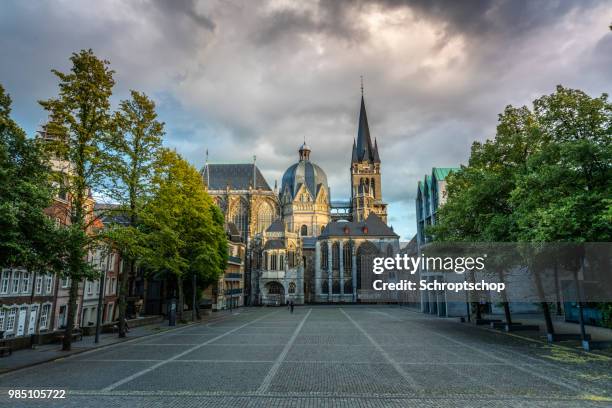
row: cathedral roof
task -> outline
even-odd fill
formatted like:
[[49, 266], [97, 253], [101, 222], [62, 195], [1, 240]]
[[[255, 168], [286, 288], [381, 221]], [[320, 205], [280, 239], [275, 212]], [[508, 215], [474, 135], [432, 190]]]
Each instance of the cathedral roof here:
[[378, 237], [398, 237], [398, 235], [394, 233], [393, 229], [386, 225], [380, 217], [373, 213], [370, 213], [366, 220], [361, 222], [330, 222], [323, 230], [320, 237], [341, 236], [358, 236], [365, 237], [369, 236]]
[[255, 178], [255, 188], [261, 190], [266, 190], [271, 191], [271, 189], [260, 171], [255, 164], [209, 164], [204, 167], [201, 172], [204, 182], [208, 184], [208, 188], [212, 190], [223, 190], [228, 187], [233, 190], [248, 190], [250, 186], [253, 186], [253, 181]]
[[295, 194], [303, 184], [314, 199], [322, 186], [328, 187], [326, 174], [323, 169], [309, 160], [309, 155], [303, 155], [304, 150], [300, 147], [300, 160], [288, 168], [283, 175], [281, 189], [281, 194], [288, 190], [292, 198], [295, 198]]
[[283, 240], [277, 239], [270, 239], [272, 240], [267, 240], [264, 246], [264, 250], [273, 249], [281, 249], [285, 248], [285, 245]]
[[284, 232], [285, 230], [284, 222], [280, 219], [276, 219], [276, 220], [272, 222], [270, 226], [266, 229], [266, 232]]
[[372, 144], [365, 105], [364, 98], [362, 94], [359, 118], [357, 141], [353, 148], [352, 162], [365, 161], [373, 163], [379, 163], [380, 159], [378, 153], [378, 147]]

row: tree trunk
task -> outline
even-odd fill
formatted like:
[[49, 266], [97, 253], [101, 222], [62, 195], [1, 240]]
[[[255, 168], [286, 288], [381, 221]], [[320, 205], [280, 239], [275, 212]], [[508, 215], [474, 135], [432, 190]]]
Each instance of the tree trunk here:
[[539, 273], [531, 268], [530, 269], [534, 275], [534, 277], [539, 298], [540, 298], [542, 310], [544, 315], [546, 326], [546, 332], [550, 335], [554, 335], [554, 327], [551, 316], [550, 309], [548, 303], [545, 298], [541, 280]]
[[75, 319], [77, 312], [77, 304], [79, 281], [78, 279], [71, 279], [71, 284], [69, 292], [68, 311], [66, 327], [64, 333], [64, 337], [62, 343], [62, 351], [71, 351], [72, 334], [74, 327]]
[[[505, 290], [501, 292], [502, 294], [502, 301], [506, 323], [508, 326], [512, 325], [511, 314], [508, 300], [507, 295]], [[500, 282], [505, 284], [505, 272], [502, 270], [500, 270], [499, 273]]]
[[143, 284], [143, 299], [141, 312], [142, 316], [147, 314], [147, 307], [148, 289], [149, 281], [147, 275], [143, 276], [144, 281]]
[[121, 276], [119, 290], [119, 300], [118, 304], [119, 308], [118, 320], [119, 318], [118, 326], [119, 330], [118, 337], [122, 338], [126, 337], [126, 320], [127, 298], [127, 292], [128, 274], [131, 274], [133, 272], [134, 264], [134, 260], [130, 260], [126, 263], [129, 265], [128, 268], [124, 268], [124, 270]]
[[177, 319], [179, 322], [183, 320], [184, 302], [184, 298], [183, 281], [181, 277], [177, 277], [178, 300], [177, 309]]

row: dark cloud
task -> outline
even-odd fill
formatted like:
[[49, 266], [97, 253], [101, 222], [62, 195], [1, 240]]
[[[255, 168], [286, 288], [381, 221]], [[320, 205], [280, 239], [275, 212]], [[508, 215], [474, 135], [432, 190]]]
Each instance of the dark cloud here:
[[173, 0], [169, 1], [165, 0], [154, 0], [155, 5], [163, 14], [168, 14], [171, 19], [173, 15], [178, 16], [185, 16], [189, 18], [198, 25], [208, 30], [213, 31], [215, 28], [215, 24], [212, 19], [197, 10], [197, 2], [194, 0]]
[[111, 61], [117, 80], [114, 102], [127, 96], [128, 89], [140, 89], [154, 98], [167, 129], [166, 144], [177, 149], [196, 166], [203, 165], [207, 149], [213, 162], [250, 162], [254, 154], [271, 186], [297, 158], [297, 148], [305, 137], [313, 149], [311, 158], [326, 170], [334, 199], [347, 199], [349, 192], [349, 164], [352, 140], [356, 136], [360, 94], [359, 77], [364, 75], [367, 111], [372, 135], [378, 139], [382, 160], [383, 192], [395, 230], [406, 240], [414, 234], [414, 199], [417, 182], [434, 167], [454, 167], [467, 160], [472, 142], [494, 136], [497, 115], [508, 104], [525, 105], [541, 94], [552, 92], [557, 84], [580, 88], [593, 95], [612, 90], [612, 33], [609, 29], [609, 7], [604, 0], [538, 2], [518, 0], [463, 1], [325, 0], [310, 2], [282, 0], [224, 1], [196, 1], [80, 2], [75, 0], [60, 2], [3, 2], [0, 14], [0, 80], [14, 100], [14, 117], [32, 134], [45, 117], [35, 100], [48, 98], [58, 91], [50, 68], [67, 69], [70, 53], [87, 47]]

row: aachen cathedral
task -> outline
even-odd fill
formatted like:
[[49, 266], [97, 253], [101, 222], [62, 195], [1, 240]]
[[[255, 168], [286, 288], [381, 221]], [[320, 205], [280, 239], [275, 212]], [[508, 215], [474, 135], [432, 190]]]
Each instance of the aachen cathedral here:
[[399, 252], [399, 237], [387, 223], [387, 204], [383, 201], [381, 177], [381, 162], [376, 139], [372, 142], [367, 117], [364, 99], [362, 94], [356, 142], [354, 139], [350, 164], [351, 184], [351, 198], [346, 201], [332, 201], [325, 171], [311, 160], [312, 149], [304, 142], [298, 149], [298, 161], [285, 170], [280, 187], [271, 188], [255, 163], [245, 164], [206, 164], [202, 170], [203, 181], [210, 194], [224, 213], [228, 234], [245, 242], [247, 250], [245, 273], [245, 297], [247, 305], [279, 305], [293, 299], [295, 304], [312, 303], [368, 302], [376, 300], [371, 290], [373, 277], [370, 266], [373, 256], [391, 256]]

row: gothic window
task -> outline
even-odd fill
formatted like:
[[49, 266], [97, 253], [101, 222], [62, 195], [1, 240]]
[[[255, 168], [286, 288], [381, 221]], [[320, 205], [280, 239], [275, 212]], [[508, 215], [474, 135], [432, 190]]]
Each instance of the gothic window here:
[[246, 237], [247, 230], [248, 224], [248, 210], [246, 202], [243, 199], [239, 199], [232, 211], [231, 223], [232, 221], [240, 233], [241, 237]]
[[332, 245], [332, 269], [335, 270], [339, 270], [339, 257], [340, 253], [339, 248], [339, 243], [335, 241]]
[[295, 294], [296, 290], [296, 286], [294, 282], [291, 282], [289, 285], [288, 292], [291, 294]]
[[308, 229], [306, 225], [302, 225], [300, 231], [300, 235], [302, 236], [306, 236], [307, 234]]
[[332, 285], [332, 294], [340, 294], [340, 284], [339, 280], [335, 279], [334, 278]]
[[327, 279], [322, 282], [321, 289], [322, 294], [328, 294], [329, 292], [329, 288]]
[[295, 267], [295, 251], [292, 247], [288, 252], [287, 257], [288, 255], [288, 264], [289, 268], [291, 268]]
[[271, 282], [266, 285], [268, 290], [268, 294], [278, 295], [283, 294], [284, 290], [283, 286], [280, 283], [276, 282]]
[[345, 273], [346, 277], [348, 275], [346, 273], [350, 273], [352, 269], [352, 255], [351, 244], [346, 242], [343, 246], [343, 260], [344, 264], [343, 265]]
[[327, 242], [323, 242], [321, 245], [321, 269], [326, 270], [328, 269], [328, 249]]
[[282, 253], [280, 256], [279, 266], [279, 270], [284, 270], [285, 268], [284, 263], [285, 259], [284, 261], [284, 256]]
[[370, 185], [372, 196], [375, 196], [376, 195], [375, 188], [375, 182], [374, 178], [372, 178], [370, 184]]
[[257, 215], [257, 230], [256, 232], [260, 233], [264, 231], [269, 227], [272, 222], [274, 218], [274, 213], [272, 208], [269, 203], [263, 202], [260, 206]]
[[371, 275], [373, 259], [378, 253], [378, 248], [372, 243], [367, 241], [360, 245], [357, 251], [357, 277], [357, 289], [361, 289], [363, 280], [368, 278]]
[[348, 280], [345, 276], [344, 287], [344, 293], [347, 294], [352, 294], [352, 282], [351, 278], [348, 278]]
[[270, 254], [271, 260], [271, 265], [270, 270], [277, 270], [277, 255], [276, 253], [272, 253]]

